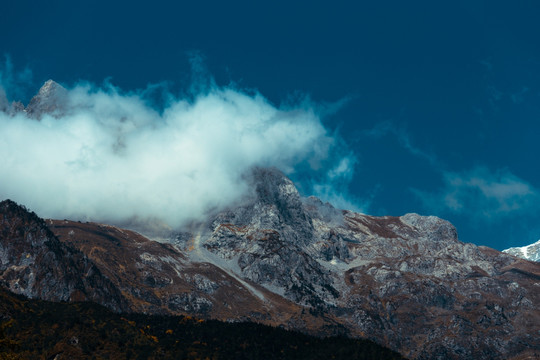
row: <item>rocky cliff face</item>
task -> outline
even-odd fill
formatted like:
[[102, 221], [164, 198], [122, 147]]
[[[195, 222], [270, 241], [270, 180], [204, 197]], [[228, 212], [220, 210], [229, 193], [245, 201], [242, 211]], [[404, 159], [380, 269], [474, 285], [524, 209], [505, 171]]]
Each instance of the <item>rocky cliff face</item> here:
[[[152, 241], [134, 232], [100, 224], [47, 220], [47, 225], [62, 243], [78, 249], [87, 256], [128, 302], [130, 310], [151, 313], [188, 314], [231, 321], [250, 320], [323, 335], [340, 333], [372, 339], [414, 359], [462, 359], [523, 358], [540, 353], [540, 312], [535, 306], [540, 300], [540, 264], [520, 259], [488, 248], [459, 242], [455, 227], [440, 218], [409, 214], [399, 217], [375, 217], [337, 209], [314, 198], [302, 198], [291, 181], [276, 169], [255, 169], [251, 175], [254, 192], [242, 204], [217, 214], [207, 221], [192, 225], [163, 243]], [[24, 278], [23, 272], [9, 279]], [[17, 235], [10, 231], [6, 239]]]
[[59, 241], [42, 220], [22, 207], [11, 201], [7, 200], [0, 203], [0, 281], [4, 287], [18, 294], [22, 294], [28, 297], [57, 301], [76, 301], [89, 300], [101, 303], [116, 311], [129, 310], [128, 304], [116, 288], [86, 256], [79, 251], [74, 249]]

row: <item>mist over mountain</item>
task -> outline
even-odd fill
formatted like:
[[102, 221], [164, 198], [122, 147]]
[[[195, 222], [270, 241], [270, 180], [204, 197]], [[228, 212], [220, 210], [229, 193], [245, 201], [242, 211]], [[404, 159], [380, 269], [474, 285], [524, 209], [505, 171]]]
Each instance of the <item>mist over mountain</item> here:
[[334, 185], [350, 176], [353, 158], [345, 152], [337, 136], [328, 132], [322, 123], [321, 114], [328, 109], [304, 99], [287, 105], [275, 106], [258, 93], [245, 91], [231, 87], [218, 87], [211, 83], [197, 88], [197, 93], [184, 97], [174, 97], [170, 93], [164, 109], [155, 109], [144, 91], [126, 93], [111, 85], [100, 87], [88, 84], [80, 84], [66, 88], [49, 79], [25, 107], [16, 102], [9, 103], [5, 94], [1, 94], [3, 107], [0, 112], [0, 150], [4, 155], [0, 161], [0, 176], [2, 180], [0, 199], [10, 198], [22, 203], [46, 217], [98, 221], [124, 225], [129, 224], [149, 229], [177, 229], [187, 222], [200, 219], [252, 195], [247, 175], [248, 170], [256, 166], [274, 166], [291, 175], [304, 171], [312, 172], [313, 176], [302, 184], [305, 191], [319, 193], [324, 197], [338, 199], [340, 195]]

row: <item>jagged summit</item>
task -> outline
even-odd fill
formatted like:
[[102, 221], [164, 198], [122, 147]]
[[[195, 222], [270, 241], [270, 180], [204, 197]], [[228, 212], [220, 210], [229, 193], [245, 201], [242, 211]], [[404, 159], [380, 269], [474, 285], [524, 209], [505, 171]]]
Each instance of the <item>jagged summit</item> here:
[[50, 114], [57, 117], [60, 116], [66, 107], [67, 101], [67, 90], [55, 81], [48, 79], [37, 93], [30, 101], [25, 110], [28, 116], [33, 118], [40, 119], [45, 114]]
[[309, 232], [311, 227], [311, 220], [306, 213], [299, 193], [293, 182], [282, 172], [276, 168], [266, 168], [256, 167], [252, 169], [251, 178], [251, 183], [257, 196], [255, 202], [248, 206], [248, 212], [251, 218], [251, 222], [255, 221], [270, 227], [275, 226], [287, 226]]
[[63, 87], [53, 80], [49, 78], [42, 86], [38, 92], [38, 95], [44, 96], [50, 94], [55, 91], [56, 91], [61, 88], [61, 89], [65, 89]]

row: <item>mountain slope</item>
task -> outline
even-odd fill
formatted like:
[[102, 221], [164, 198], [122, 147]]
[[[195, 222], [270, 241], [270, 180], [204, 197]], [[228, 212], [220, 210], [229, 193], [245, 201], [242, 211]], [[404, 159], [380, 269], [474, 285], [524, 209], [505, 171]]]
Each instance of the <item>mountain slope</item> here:
[[86, 256], [79, 251], [59, 241], [40, 218], [35, 214], [9, 200], [0, 202], [0, 281], [4, 287], [16, 293], [30, 297], [58, 301], [72, 301], [91, 300], [102, 304], [116, 311], [128, 310], [128, 304], [116, 288]]
[[368, 341], [357, 340], [340, 337], [321, 339], [298, 333], [251, 323], [241, 323], [233, 324], [214, 321], [204, 321], [188, 317], [152, 316], [136, 314], [117, 314], [99, 305], [90, 303], [54, 303], [17, 297], [0, 288], [0, 358], [7, 359], [189, 359], [217, 358], [222, 359], [260, 359], [264, 358], [283, 359], [402, 359], [398, 354]]
[[330, 316], [323, 317], [313, 316], [301, 306], [270, 291], [248, 279], [244, 280], [217, 266], [206, 261], [192, 261], [188, 256], [193, 256], [194, 250], [180, 251], [175, 245], [151, 241], [136, 233], [115, 227], [93, 223], [82, 223], [64, 220], [47, 220], [47, 224], [60, 240], [82, 251], [99, 267], [103, 274], [111, 280], [129, 302], [131, 311], [156, 314], [195, 315], [199, 317], [235, 321], [251, 320], [292, 329], [300, 329], [313, 334], [326, 335], [344, 333], [343, 326]]

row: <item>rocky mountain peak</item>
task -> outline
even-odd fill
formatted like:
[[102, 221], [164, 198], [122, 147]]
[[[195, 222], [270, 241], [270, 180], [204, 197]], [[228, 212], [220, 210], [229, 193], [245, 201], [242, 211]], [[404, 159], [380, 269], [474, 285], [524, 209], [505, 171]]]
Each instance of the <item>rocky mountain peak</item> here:
[[281, 221], [287, 224], [298, 224], [307, 220], [307, 217], [304, 211], [300, 195], [292, 181], [279, 170], [275, 168], [254, 168], [252, 172], [252, 178], [257, 196], [257, 205], [264, 207], [271, 207], [275, 209]]
[[[294, 242], [298, 240], [305, 242], [311, 235], [311, 220], [304, 208], [300, 194], [290, 179], [278, 169], [254, 167], [246, 176], [246, 180], [251, 189], [251, 193], [241, 205], [232, 207], [215, 215], [210, 221], [210, 228], [214, 229], [221, 224], [229, 223], [241, 226], [248, 226], [259, 229], [280, 229], [288, 240]], [[302, 234], [302, 240], [298, 238], [297, 234]]]
[[255, 167], [252, 171], [252, 181], [255, 186], [259, 201], [266, 204], [277, 203], [284, 203], [286, 206], [288, 201], [300, 201], [300, 196], [296, 188], [290, 179], [277, 168], [269, 168]]
[[52, 95], [53, 94], [61, 89], [65, 89], [63, 87], [53, 80], [49, 78], [42, 86], [38, 92], [37, 96], [38, 95], [43, 97]]
[[67, 90], [59, 84], [52, 80], [47, 80], [43, 85], [38, 92], [30, 101], [25, 110], [28, 116], [39, 120], [44, 114], [49, 114], [55, 117], [60, 117], [65, 110], [68, 98]]

